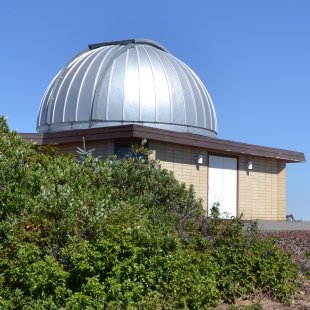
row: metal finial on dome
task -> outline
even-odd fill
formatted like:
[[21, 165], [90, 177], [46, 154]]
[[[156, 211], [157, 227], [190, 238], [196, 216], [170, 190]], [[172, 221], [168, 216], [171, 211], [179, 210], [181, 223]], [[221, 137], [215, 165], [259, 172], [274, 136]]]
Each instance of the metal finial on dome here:
[[41, 102], [37, 123], [37, 130], [42, 133], [49, 132], [129, 124], [136, 124], [176, 131], [216, 137], [217, 129], [217, 122], [215, 110], [211, 99], [204, 85], [195, 73], [186, 65], [167, 51], [164, 47], [154, 41], [143, 39], [132, 39], [128, 40], [109, 42], [89, 45], [89, 49], [77, 55], [61, 70], [48, 87]]
[[89, 49], [95, 49], [103, 46], [114, 45], [127, 45], [131, 43], [139, 44], [143, 44], [152, 46], [161, 50], [168, 52], [168, 50], [164, 47], [156, 42], [148, 39], [126, 39], [128, 40], [114, 41], [99, 43], [97, 43], [88, 45]]

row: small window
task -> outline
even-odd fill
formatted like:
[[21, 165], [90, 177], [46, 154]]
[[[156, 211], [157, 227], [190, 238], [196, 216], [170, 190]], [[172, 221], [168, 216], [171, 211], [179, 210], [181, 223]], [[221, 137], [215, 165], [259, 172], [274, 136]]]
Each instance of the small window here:
[[137, 142], [132, 142], [134, 143], [117, 143], [115, 146], [115, 153], [118, 159], [133, 158], [139, 158], [144, 157], [144, 155], [140, 153], [135, 153], [132, 147], [135, 144], [137, 144]]
[[116, 154], [118, 159], [120, 159], [131, 158], [135, 156], [135, 155], [131, 147], [132, 146], [124, 145], [116, 145], [116, 150], [115, 154]]

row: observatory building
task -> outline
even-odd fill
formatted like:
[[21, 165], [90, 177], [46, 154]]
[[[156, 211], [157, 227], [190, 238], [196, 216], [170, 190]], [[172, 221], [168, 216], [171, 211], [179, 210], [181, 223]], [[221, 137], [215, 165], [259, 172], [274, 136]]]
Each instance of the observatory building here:
[[217, 137], [217, 120], [214, 106], [206, 88], [197, 75], [185, 64], [173, 55], [164, 47], [154, 41], [133, 39], [121, 41], [93, 44], [69, 61], [50, 83], [43, 97], [37, 119], [37, 134], [21, 134], [27, 139], [35, 140], [39, 144], [57, 143], [62, 153], [75, 153], [77, 146], [81, 146], [84, 137], [88, 149], [95, 149], [94, 155], [104, 158], [116, 154], [120, 159], [130, 152], [131, 145], [145, 138], [152, 153], [152, 157], [160, 161], [163, 168], [173, 171], [178, 180], [193, 186], [197, 196], [203, 199], [204, 207], [209, 210], [213, 204], [219, 202], [221, 212], [234, 216], [242, 215], [247, 219], [286, 220], [286, 163], [305, 161], [303, 153], [219, 139]]

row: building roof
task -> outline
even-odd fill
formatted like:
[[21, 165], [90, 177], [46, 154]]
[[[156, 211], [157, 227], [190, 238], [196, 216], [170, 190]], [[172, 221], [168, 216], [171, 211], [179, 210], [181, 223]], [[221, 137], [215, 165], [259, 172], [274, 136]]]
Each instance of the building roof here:
[[98, 128], [79, 130], [75, 130], [59, 132], [51, 132], [43, 134], [34, 133], [30, 134], [23, 133], [21, 136], [28, 140], [32, 140], [36, 142], [40, 145], [45, 145], [51, 143], [64, 144], [77, 143], [81, 143], [83, 136], [87, 142], [95, 141], [100, 141], [112, 139], [144, 139], [190, 146], [200, 148], [204, 148], [211, 152], [216, 152], [234, 155], [241, 155], [255, 156], [283, 160], [287, 162], [301, 162], [305, 161], [305, 156], [302, 152], [298, 152], [281, 149], [262, 146], [226, 140], [186, 133], [175, 132], [146, 126], [132, 124], [130, 125], [117, 126], [102, 128]]
[[170, 53], [161, 45], [153, 41], [142, 39], [128, 40], [93, 44], [70, 60], [51, 82], [46, 91], [42, 100], [37, 119], [37, 131], [41, 133], [93, 128], [108, 127], [119, 125], [136, 124], [180, 132], [184, 132], [215, 137], [217, 133], [217, 120], [215, 110], [211, 99], [204, 85], [197, 75], [185, 64]]

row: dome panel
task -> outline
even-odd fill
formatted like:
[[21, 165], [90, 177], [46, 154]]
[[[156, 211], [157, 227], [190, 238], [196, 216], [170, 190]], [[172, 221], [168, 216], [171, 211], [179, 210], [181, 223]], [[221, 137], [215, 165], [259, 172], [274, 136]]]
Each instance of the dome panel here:
[[167, 83], [167, 79], [164, 65], [163, 65], [159, 55], [156, 52], [156, 50], [150, 49], [149, 54], [150, 59], [151, 57], [152, 65], [152, 69], [154, 81], [155, 101], [156, 107], [155, 112], [155, 116], [156, 122], [169, 123], [171, 118], [170, 117], [170, 109], [167, 108], [167, 104], [170, 100], [170, 95], [169, 84]]
[[177, 124], [185, 124], [185, 119], [186, 115], [182, 87], [180, 84], [179, 78], [171, 60], [163, 54], [161, 57], [161, 62], [166, 74], [167, 84], [169, 88], [169, 99], [171, 103], [171, 111], [170, 122]]
[[197, 126], [197, 111], [196, 104], [192, 89], [189, 81], [183, 69], [183, 62], [181, 65], [176, 59], [172, 58], [171, 61], [177, 73], [181, 86], [183, 99], [184, 103], [184, 107], [185, 111], [184, 110], [186, 124], [191, 124], [191, 126]]
[[110, 76], [109, 87], [106, 111], [106, 120], [114, 121], [118, 120], [123, 121], [122, 111], [123, 113], [123, 87], [124, 83], [125, 67], [126, 59], [124, 54], [122, 54], [117, 58], [115, 59], [112, 65], [112, 68]]
[[170, 130], [216, 137], [217, 125], [215, 110], [211, 99], [204, 85], [195, 73], [186, 65], [168, 52], [165, 48], [153, 41], [136, 39], [90, 45], [88, 50], [81, 52], [66, 65], [50, 84], [43, 97], [37, 120], [37, 130], [42, 133], [46, 132], [109, 126], [127, 124], [138, 124]]
[[138, 61], [138, 57], [136, 49], [130, 49], [126, 51], [127, 55], [126, 67], [125, 71], [126, 75], [124, 82], [124, 119], [130, 119], [135, 122], [140, 122], [140, 81]]
[[137, 48], [139, 63], [139, 73], [140, 77], [139, 81], [140, 89], [140, 121], [145, 122], [152, 122], [152, 123], [156, 122], [156, 96], [154, 84], [154, 75], [153, 73], [154, 69], [146, 52], [144, 47], [140, 46]]

